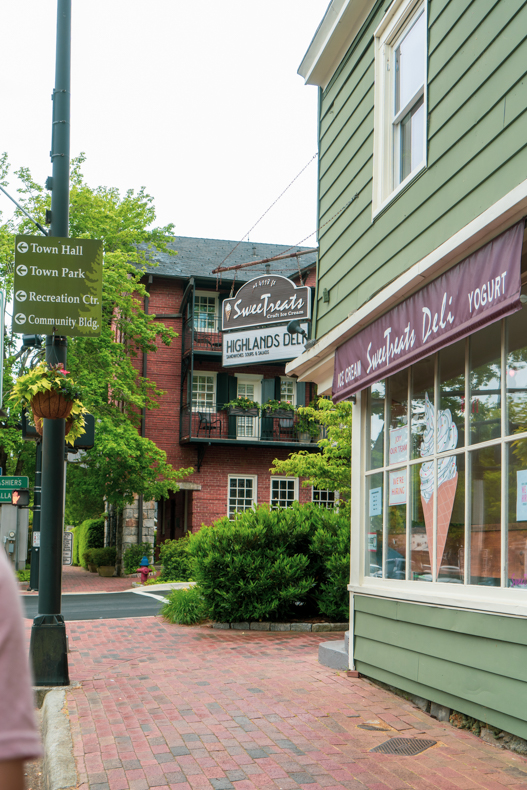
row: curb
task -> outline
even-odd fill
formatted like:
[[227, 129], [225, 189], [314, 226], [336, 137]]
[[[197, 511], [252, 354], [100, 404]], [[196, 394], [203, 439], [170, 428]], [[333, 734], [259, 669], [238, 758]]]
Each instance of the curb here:
[[77, 774], [73, 749], [73, 744], [66, 698], [66, 690], [62, 688], [55, 688], [46, 692], [42, 706], [42, 736], [44, 755], [42, 772], [44, 790], [75, 790], [77, 786]]
[[269, 631], [290, 631], [313, 632], [340, 632], [349, 630], [349, 622], [343, 623], [303, 623], [299, 622], [289, 623], [261, 622], [219, 623], [215, 622], [210, 627], [221, 630], [227, 630], [231, 629], [236, 630]]

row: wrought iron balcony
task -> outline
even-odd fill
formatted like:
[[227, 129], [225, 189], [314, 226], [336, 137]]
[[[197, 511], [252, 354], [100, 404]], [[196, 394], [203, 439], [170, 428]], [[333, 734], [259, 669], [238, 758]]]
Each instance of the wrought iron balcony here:
[[220, 318], [217, 316], [204, 313], [191, 316], [184, 322], [182, 343], [184, 355], [192, 350], [195, 352], [216, 353], [221, 354], [222, 350], [222, 336]]
[[263, 444], [294, 445], [319, 449], [317, 443], [319, 436], [298, 430], [295, 412], [291, 412], [288, 416], [270, 416], [260, 413], [253, 415], [229, 414], [227, 410], [216, 411], [196, 406], [191, 407], [187, 405], [181, 408], [180, 441], [184, 443], [193, 442], [221, 443], [226, 444], [237, 442]]

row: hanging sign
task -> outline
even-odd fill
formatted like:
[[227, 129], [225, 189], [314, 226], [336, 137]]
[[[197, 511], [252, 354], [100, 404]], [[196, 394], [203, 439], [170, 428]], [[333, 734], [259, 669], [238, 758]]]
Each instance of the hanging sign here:
[[296, 286], [292, 280], [280, 275], [272, 275], [253, 279], [244, 284], [238, 291], [234, 297], [225, 299], [222, 306], [222, 331], [228, 331], [242, 328], [288, 322], [297, 319], [311, 319], [311, 286]]
[[521, 269], [521, 258], [524, 230], [523, 220], [464, 260], [348, 340], [336, 350], [333, 383], [333, 399], [337, 402], [392, 374], [495, 321], [520, 309]]
[[[273, 326], [239, 332], [222, 333], [223, 354], [222, 365], [226, 367], [249, 363], [292, 360], [304, 351], [305, 337], [299, 334], [290, 334], [284, 326]], [[300, 325], [305, 332], [310, 332], [308, 323]]]
[[102, 313], [102, 278], [103, 246], [102, 241], [56, 237], [28, 236], [17, 236], [15, 242], [15, 262], [13, 332], [27, 334], [54, 334], [69, 336], [98, 337], [101, 331]]

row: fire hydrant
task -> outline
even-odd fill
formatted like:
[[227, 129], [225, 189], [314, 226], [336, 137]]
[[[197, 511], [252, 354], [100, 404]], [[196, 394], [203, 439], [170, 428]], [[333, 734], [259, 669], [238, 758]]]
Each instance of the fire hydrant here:
[[136, 570], [141, 573], [141, 584], [145, 584], [148, 579], [150, 572], [149, 565], [149, 561], [146, 555], [140, 560], [140, 567]]

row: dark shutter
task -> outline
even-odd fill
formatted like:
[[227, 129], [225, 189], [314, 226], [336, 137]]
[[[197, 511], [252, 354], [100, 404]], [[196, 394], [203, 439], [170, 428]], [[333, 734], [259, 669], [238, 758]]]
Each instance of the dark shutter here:
[[306, 406], [306, 382], [297, 382], [296, 389], [296, 406]]
[[221, 372], [217, 374], [217, 388], [216, 407], [217, 411], [221, 410], [226, 402], [229, 402], [237, 397], [237, 381], [236, 377], [232, 376], [225, 372]]
[[279, 402], [281, 399], [281, 377], [278, 376], [274, 378], [275, 384], [275, 388], [274, 399], [278, 400]]

